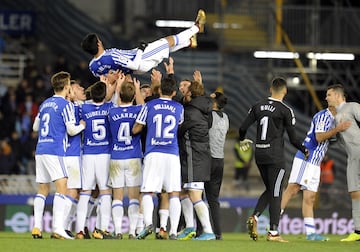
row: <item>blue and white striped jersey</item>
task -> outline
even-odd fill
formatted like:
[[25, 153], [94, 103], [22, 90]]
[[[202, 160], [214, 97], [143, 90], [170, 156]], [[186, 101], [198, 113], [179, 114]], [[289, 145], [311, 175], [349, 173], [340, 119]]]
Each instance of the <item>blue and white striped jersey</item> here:
[[126, 74], [131, 74], [133, 70], [138, 70], [136, 69], [131, 69], [128, 63], [132, 61], [135, 57], [138, 49], [125, 50], [114, 48], [110, 49], [105, 49], [104, 53], [98, 57], [91, 60], [89, 64], [89, 67], [94, 76], [100, 77], [98, 76], [107, 74], [111, 70], [115, 70], [113, 71], [120, 70]]
[[111, 159], [121, 159], [142, 158], [141, 138], [141, 134], [132, 135], [132, 129], [138, 114], [143, 106], [141, 105], [122, 105], [118, 107], [112, 107], [110, 110], [108, 120], [109, 118], [112, 141]]
[[83, 104], [81, 110], [81, 118], [86, 122], [86, 126], [84, 131], [83, 154], [110, 154], [111, 143], [110, 128], [108, 118], [109, 110], [112, 104], [111, 102], [103, 103], [99, 105], [91, 101]]
[[[73, 136], [68, 136], [68, 143], [66, 151], [66, 156], [80, 156], [81, 152], [81, 133], [78, 134]], [[76, 123], [76, 125], [79, 125], [80, 119], [80, 109], [81, 103], [77, 102], [74, 102], [74, 108]]]
[[[303, 144], [309, 150], [310, 154], [307, 161], [315, 165], [319, 166], [328, 149], [329, 142], [330, 141], [326, 140], [320, 143], [316, 142], [316, 133], [325, 132], [330, 130], [335, 127], [335, 118], [328, 109], [324, 109], [315, 114], [311, 122], [311, 125]], [[296, 157], [303, 158], [304, 156], [299, 150], [296, 154]]]
[[170, 99], [163, 98], [159, 98], [150, 101], [145, 104], [139, 114], [136, 121], [138, 123], [147, 126], [146, 142], [145, 149], [145, 155], [151, 152], [158, 152], [179, 155], [178, 138], [177, 140], [178, 128], [179, 124], [183, 123], [184, 117], [184, 111], [183, 106], [179, 103]]
[[58, 95], [54, 95], [43, 102], [40, 107], [38, 115], [40, 123], [39, 122], [38, 141], [36, 151], [37, 155], [45, 154], [61, 156], [65, 156], [68, 138], [66, 124], [75, 124], [74, 108], [73, 104], [62, 97]]

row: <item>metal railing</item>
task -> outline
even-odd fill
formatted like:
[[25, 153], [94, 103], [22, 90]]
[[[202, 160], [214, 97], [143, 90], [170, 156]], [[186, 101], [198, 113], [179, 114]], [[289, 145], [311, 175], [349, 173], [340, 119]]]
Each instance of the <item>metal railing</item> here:
[[0, 54], [0, 83], [5, 84], [3, 85], [11, 86], [15, 87], [23, 77], [24, 69], [26, 66], [26, 62], [28, 58], [29, 57], [23, 54]]

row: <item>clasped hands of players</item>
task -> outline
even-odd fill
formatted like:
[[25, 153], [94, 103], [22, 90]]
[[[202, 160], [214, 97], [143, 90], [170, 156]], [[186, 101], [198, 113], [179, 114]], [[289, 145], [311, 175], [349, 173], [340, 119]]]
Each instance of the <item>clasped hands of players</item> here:
[[249, 139], [245, 139], [239, 142], [239, 147], [241, 151], [246, 151], [250, 148], [252, 143], [253, 143], [253, 141]]

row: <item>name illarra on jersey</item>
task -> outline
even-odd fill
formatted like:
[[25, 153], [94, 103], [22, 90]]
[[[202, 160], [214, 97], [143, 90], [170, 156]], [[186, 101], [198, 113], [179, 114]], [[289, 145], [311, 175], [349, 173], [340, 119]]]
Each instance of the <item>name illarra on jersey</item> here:
[[109, 116], [110, 127], [112, 139], [112, 144], [111, 159], [123, 159], [138, 158], [142, 158], [142, 151], [140, 137], [141, 139], [141, 134], [131, 135], [131, 129], [132, 129], [138, 114], [143, 106], [141, 105], [133, 105], [127, 106], [125, 105], [117, 107], [113, 107], [110, 109]]

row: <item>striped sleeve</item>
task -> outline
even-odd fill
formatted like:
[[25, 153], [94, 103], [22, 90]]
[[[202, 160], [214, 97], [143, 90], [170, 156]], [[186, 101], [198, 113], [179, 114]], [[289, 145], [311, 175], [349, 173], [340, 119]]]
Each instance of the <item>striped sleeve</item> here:
[[143, 125], [146, 125], [146, 121], [148, 112], [148, 107], [146, 103], [142, 108], [140, 112], [137, 117], [136, 122]]

